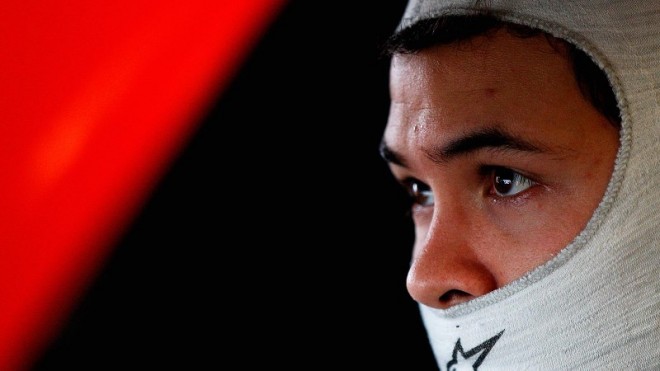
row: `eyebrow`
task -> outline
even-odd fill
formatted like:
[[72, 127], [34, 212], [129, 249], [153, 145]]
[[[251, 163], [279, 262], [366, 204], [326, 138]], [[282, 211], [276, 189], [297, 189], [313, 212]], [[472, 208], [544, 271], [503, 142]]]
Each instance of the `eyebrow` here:
[[388, 162], [396, 164], [403, 167], [407, 167], [406, 163], [402, 155], [399, 154], [386, 144], [385, 140], [381, 140], [380, 147], [379, 149], [381, 157]]
[[[437, 163], [444, 163], [456, 157], [470, 154], [485, 148], [490, 148], [535, 153], [547, 152], [547, 149], [542, 145], [514, 135], [505, 132], [497, 128], [487, 128], [480, 130], [471, 132], [453, 140], [442, 146], [438, 146], [425, 151], [428, 157], [433, 161]], [[381, 156], [387, 161], [401, 166], [406, 167], [406, 162], [403, 156], [395, 151], [387, 145], [385, 141], [382, 141], [380, 147]]]

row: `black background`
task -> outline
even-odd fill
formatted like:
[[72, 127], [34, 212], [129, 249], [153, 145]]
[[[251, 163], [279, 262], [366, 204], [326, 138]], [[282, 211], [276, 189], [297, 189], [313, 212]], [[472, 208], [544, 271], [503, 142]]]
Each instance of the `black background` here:
[[387, 61], [378, 58], [378, 44], [393, 30], [405, 6], [405, 1], [329, 2], [294, 0], [288, 2], [201, 124], [197, 133], [173, 164], [78, 305], [61, 332], [36, 363], [34, 370], [162, 369], [211, 370], [280, 369], [284, 370], [353, 369], [437, 370], [416, 307], [404, 288], [413, 235], [404, 195], [394, 183], [377, 151], [387, 115]]

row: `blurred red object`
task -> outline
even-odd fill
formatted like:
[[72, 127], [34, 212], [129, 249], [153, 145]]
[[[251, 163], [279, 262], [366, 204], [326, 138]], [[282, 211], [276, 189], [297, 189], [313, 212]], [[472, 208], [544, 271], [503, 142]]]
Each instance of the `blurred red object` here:
[[47, 0], [43, 1], [5, 1], [0, 6], [0, 85], [3, 89], [0, 105], [0, 282], [0, 370], [25, 370], [57, 330], [58, 326], [101, 265], [121, 232], [133, 218], [173, 158], [190, 137], [201, 116], [229, 81], [252, 46], [283, 5], [283, 0], [94, 1], [76, 0], [66, 2]]

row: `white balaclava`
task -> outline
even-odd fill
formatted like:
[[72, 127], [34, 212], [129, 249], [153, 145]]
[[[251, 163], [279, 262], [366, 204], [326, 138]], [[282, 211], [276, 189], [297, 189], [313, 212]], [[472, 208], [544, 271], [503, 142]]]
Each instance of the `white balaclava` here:
[[494, 0], [475, 5], [475, 1], [455, 0], [410, 0], [399, 25], [399, 29], [423, 19], [448, 14], [466, 14], [485, 7], [503, 20], [537, 28], [569, 42], [586, 52], [606, 73], [617, 98], [622, 120], [619, 149], [611, 180], [603, 198], [584, 230], [554, 258], [515, 281], [488, 294], [445, 310], [436, 309], [420, 305], [421, 314], [439, 369], [448, 370], [660, 370], [660, 61], [660, 2], [652, 0]]

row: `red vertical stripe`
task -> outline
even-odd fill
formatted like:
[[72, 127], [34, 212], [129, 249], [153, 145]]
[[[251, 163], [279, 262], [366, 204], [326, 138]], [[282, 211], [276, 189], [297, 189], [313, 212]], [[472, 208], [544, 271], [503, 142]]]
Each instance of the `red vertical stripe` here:
[[172, 159], [191, 134], [205, 109], [226, 84], [248, 50], [280, 8], [284, 0], [91, 1], [77, 0], [64, 2], [50, 0], [38, 1], [5, 1], [0, 6], [0, 86], [4, 89], [0, 99], [0, 326], [0, 370], [18, 370], [26, 368], [57, 329], [57, 323], [65, 316], [106, 256], [121, 231], [125, 228]]

